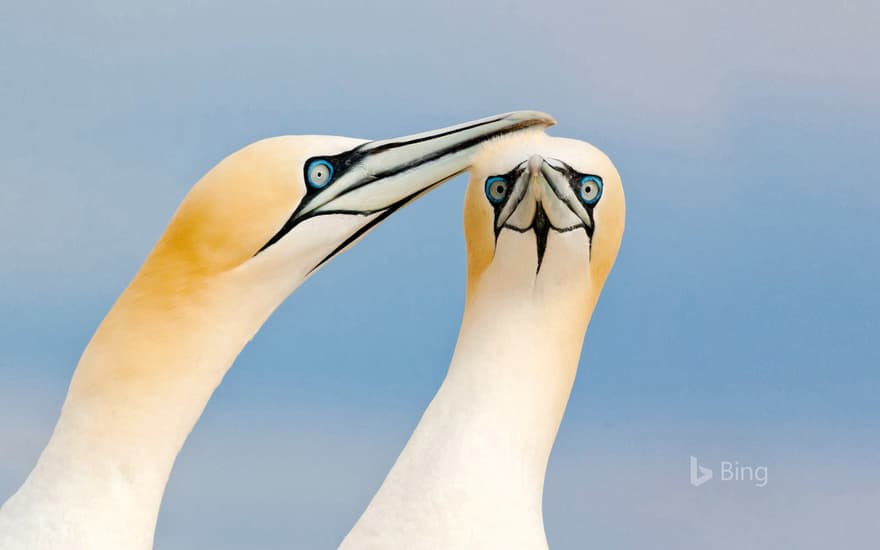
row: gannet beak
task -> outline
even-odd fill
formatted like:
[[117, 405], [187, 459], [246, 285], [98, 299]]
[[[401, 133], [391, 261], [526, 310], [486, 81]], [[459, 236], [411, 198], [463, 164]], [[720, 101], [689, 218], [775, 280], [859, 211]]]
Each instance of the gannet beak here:
[[496, 237], [504, 227], [522, 233], [532, 230], [535, 234], [537, 249], [537, 267], [539, 272], [547, 249], [548, 236], [551, 229], [561, 233], [580, 228], [586, 232], [587, 237], [591, 239], [594, 225], [591, 206], [596, 202], [583, 203], [576, 195], [575, 186], [583, 175], [577, 176], [572, 168], [560, 161], [535, 154], [521, 163], [504, 178], [512, 183], [508, 199], [496, 207], [495, 233]]
[[543, 172], [543, 168], [546, 164], [545, 159], [539, 155], [534, 155], [529, 159], [526, 173], [529, 179], [529, 185], [536, 202], [532, 228], [535, 234], [537, 249], [537, 264], [536, 273], [540, 272], [547, 245], [549, 231], [552, 226], [545, 209], [550, 203], [551, 198], [545, 194], [546, 186], [549, 182]]
[[298, 224], [312, 217], [333, 214], [375, 216], [358, 234], [362, 234], [420, 195], [468, 169], [473, 153], [487, 140], [525, 129], [546, 127], [555, 124], [555, 120], [545, 113], [534, 111], [516, 111], [424, 133], [398, 138], [366, 142], [349, 151], [334, 155], [314, 157], [307, 160], [303, 167], [305, 181], [310, 182], [310, 170], [317, 166], [325, 171], [320, 174], [322, 185], [309, 187], [307, 193], [286, 224], [260, 251], [271, 246]]
[[[545, 127], [555, 124], [555, 120], [542, 112], [518, 111], [406, 137], [368, 142], [343, 155], [346, 173], [338, 175], [328, 187], [303, 202], [297, 214], [302, 218], [325, 213], [359, 213], [367, 215], [388, 209], [396, 209], [423, 193], [467, 169], [473, 152], [487, 140], [516, 131], [535, 126]], [[333, 159], [321, 158], [332, 164]]]

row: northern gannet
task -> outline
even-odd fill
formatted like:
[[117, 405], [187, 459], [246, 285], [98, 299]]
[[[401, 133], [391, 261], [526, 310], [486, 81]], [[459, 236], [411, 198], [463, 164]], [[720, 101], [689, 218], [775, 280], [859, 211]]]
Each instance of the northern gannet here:
[[488, 143], [475, 157], [464, 206], [467, 265], [466, 304], [458, 340], [446, 378], [381, 487], [340, 548], [344, 550], [534, 550], [547, 548], [542, 511], [543, 484], [549, 455], [571, 391], [587, 326], [602, 288], [617, 255], [624, 227], [625, 201], [619, 174], [608, 157], [592, 145], [576, 140], [548, 137], [542, 132], [527, 132]]
[[287, 136], [263, 140], [230, 155], [208, 173], [189, 192], [147, 260], [100, 325], [80, 359], [52, 437], [23, 486], [0, 508], [0, 550], [145, 550], [151, 548], [161, 498], [175, 458], [210, 397], [235, 358], [277, 306], [313, 272], [405, 204], [466, 169], [476, 148], [488, 139], [554, 122], [544, 113], [522, 111], [493, 117], [418, 135], [378, 141], [330, 136]]

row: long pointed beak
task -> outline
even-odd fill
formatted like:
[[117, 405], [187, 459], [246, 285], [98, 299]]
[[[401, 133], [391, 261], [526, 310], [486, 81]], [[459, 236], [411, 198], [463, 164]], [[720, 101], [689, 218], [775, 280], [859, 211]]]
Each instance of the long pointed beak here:
[[542, 155], [534, 154], [508, 174], [513, 183], [508, 198], [496, 212], [495, 221], [496, 239], [504, 227], [522, 233], [532, 230], [536, 236], [537, 256], [537, 271], [540, 271], [547, 247], [548, 236], [551, 229], [561, 233], [582, 228], [591, 239], [594, 225], [592, 210], [588, 208], [576, 197], [570, 174], [573, 170], [563, 162], [555, 159], [545, 159]]
[[304, 166], [304, 178], [309, 182], [309, 167], [319, 164], [327, 175], [319, 188], [309, 187], [306, 195], [283, 227], [262, 247], [258, 253], [273, 245], [300, 223], [312, 217], [331, 214], [377, 215], [352, 238], [359, 236], [417, 197], [469, 168], [473, 153], [486, 141], [514, 132], [554, 125], [556, 120], [544, 113], [535, 111], [517, 111], [423, 133], [399, 138], [367, 142], [340, 154], [308, 158]]
[[323, 159], [342, 169], [334, 171], [334, 179], [326, 188], [303, 201], [296, 215], [302, 217], [331, 213], [351, 213], [370, 214], [402, 206], [423, 193], [466, 170], [475, 150], [486, 141], [506, 134], [530, 128], [552, 126], [556, 121], [545, 113], [530, 111], [517, 111], [428, 132], [399, 138], [368, 142], [338, 156]]

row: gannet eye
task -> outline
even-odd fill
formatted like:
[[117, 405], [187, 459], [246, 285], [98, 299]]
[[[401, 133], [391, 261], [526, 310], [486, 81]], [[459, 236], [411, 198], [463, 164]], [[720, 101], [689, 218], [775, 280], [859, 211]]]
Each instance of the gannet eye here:
[[492, 204], [499, 204], [507, 197], [510, 187], [509, 182], [503, 177], [499, 176], [495, 176], [487, 179], [485, 187], [485, 192], [487, 197]]
[[602, 194], [602, 179], [596, 176], [589, 175], [584, 177], [581, 179], [577, 189], [580, 200], [587, 205], [593, 205], [597, 203]]
[[320, 189], [326, 186], [332, 178], [333, 174], [333, 168], [331, 164], [324, 160], [315, 160], [310, 163], [306, 172], [307, 174], [307, 181], [310, 186], [317, 189]]

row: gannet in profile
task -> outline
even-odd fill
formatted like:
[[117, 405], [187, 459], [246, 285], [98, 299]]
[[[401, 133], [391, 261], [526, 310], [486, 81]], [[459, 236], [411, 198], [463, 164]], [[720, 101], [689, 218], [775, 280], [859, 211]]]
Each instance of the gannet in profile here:
[[548, 137], [542, 132], [528, 132], [489, 143], [474, 159], [464, 207], [464, 223], [467, 248], [467, 282], [465, 311], [455, 351], [446, 378], [375, 497], [340, 547], [344, 550], [534, 550], [547, 548], [542, 511], [543, 485], [548, 458], [570, 394], [587, 326], [603, 285], [616, 258], [624, 227], [625, 203], [620, 178], [612, 162], [598, 149], [581, 141]]
[[467, 168], [474, 151], [483, 141], [531, 127], [553, 124], [542, 112], [516, 112], [403, 138], [375, 141], [329, 136], [287, 136], [260, 141], [228, 157], [203, 177], [186, 197], [144, 265], [104, 319], [80, 360], [52, 437], [24, 485], [0, 508], [0, 550], [145, 550], [151, 547], [160, 501], [177, 453], [236, 356], [278, 305], [314, 271], [405, 204]]

